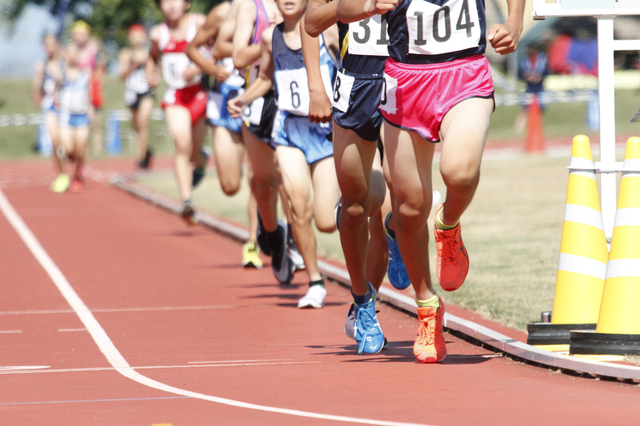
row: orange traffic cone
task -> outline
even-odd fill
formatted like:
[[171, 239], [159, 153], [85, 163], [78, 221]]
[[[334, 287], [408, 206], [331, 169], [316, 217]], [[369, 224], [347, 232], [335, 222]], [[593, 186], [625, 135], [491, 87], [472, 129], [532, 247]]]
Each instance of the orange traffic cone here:
[[528, 153], [538, 153], [544, 150], [543, 130], [542, 121], [542, 114], [537, 95], [533, 95], [533, 102], [529, 106], [529, 117], [528, 126], [525, 144], [525, 151]]
[[597, 322], [606, 272], [608, 254], [594, 168], [589, 140], [585, 135], [573, 138], [572, 154], [562, 234], [553, 310], [550, 324], [539, 323], [529, 324], [529, 334], [528, 343], [551, 350], [565, 351], [569, 350], [570, 330], [594, 330]]
[[606, 277], [597, 326], [596, 333], [571, 333], [571, 354], [617, 355], [640, 354], [640, 138], [635, 137], [628, 139], [620, 184], [620, 190], [608, 262]]

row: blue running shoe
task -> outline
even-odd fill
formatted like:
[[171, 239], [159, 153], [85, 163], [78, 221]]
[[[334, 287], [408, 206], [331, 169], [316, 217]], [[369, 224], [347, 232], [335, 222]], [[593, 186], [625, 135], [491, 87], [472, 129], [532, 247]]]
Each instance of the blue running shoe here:
[[396, 238], [391, 237], [388, 222], [392, 214], [390, 211], [385, 220], [385, 232], [389, 251], [388, 276], [389, 280], [393, 287], [399, 290], [405, 290], [411, 283], [406, 270], [397, 242]]
[[372, 297], [369, 301], [362, 304], [356, 304], [354, 309], [355, 317], [354, 337], [359, 347], [358, 353], [376, 354], [384, 348], [385, 344], [385, 339], [377, 319], [375, 308], [375, 299], [373, 296], [376, 292], [371, 285]]

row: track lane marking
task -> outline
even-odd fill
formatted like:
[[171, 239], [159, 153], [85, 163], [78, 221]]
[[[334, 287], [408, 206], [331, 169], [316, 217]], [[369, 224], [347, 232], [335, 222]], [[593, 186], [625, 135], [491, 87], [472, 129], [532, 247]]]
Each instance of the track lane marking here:
[[122, 375], [134, 381], [149, 387], [171, 393], [209, 401], [235, 407], [301, 417], [352, 423], [386, 426], [428, 426], [423, 424], [387, 421], [326, 414], [260, 405], [213, 396], [178, 388], [162, 383], [142, 375], [133, 369], [115, 346], [89, 309], [75, 291], [65, 277], [9, 202], [0, 188], [0, 209], [34, 256], [49, 275], [53, 282], [83, 323], [100, 350], [105, 356], [110, 364]]
[[[311, 361], [307, 362], [303, 361], [285, 362], [244, 362], [232, 363], [229, 361], [223, 361], [219, 364], [176, 365], [174, 366], [139, 366], [129, 367], [133, 370], [173, 369], [186, 368], [240, 367], [253, 366], [295, 365], [298, 364], [320, 364], [320, 361]], [[46, 370], [32, 371], [32, 367], [0, 367], [0, 375], [13, 374], [56, 373], [79, 372], [110, 371], [117, 370], [113, 367], [98, 367], [76, 368], [53, 369], [44, 366], [39, 368], [46, 368]]]
[[123, 402], [136, 401], [159, 400], [186, 399], [190, 397], [182, 396], [173, 396], [171, 397], [158, 397], [136, 398], [103, 399], [89, 400], [46, 401], [24, 402], [0, 403], [0, 406], [32, 405], [51, 404], [58, 404], [81, 403], [106, 402]]
[[[229, 309], [250, 308], [252, 309], [270, 307], [276, 306], [276, 304], [271, 304], [269, 305], [221, 305], [199, 306], [185, 306], [163, 307], [143, 307], [121, 308], [101, 308], [91, 309], [91, 312], [98, 313], [140, 312], [169, 311], [192, 310], [208, 310]], [[22, 315], [45, 314], [75, 314], [76, 312], [71, 309], [60, 309], [56, 310], [32, 310], [10, 311], [0, 311], [0, 315]]]

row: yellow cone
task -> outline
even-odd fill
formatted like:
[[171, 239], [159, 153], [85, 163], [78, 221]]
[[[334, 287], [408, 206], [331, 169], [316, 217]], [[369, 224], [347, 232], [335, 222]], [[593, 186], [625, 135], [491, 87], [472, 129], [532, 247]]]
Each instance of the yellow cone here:
[[595, 324], [598, 320], [605, 277], [608, 255], [594, 166], [588, 137], [581, 135], [573, 139], [572, 153], [561, 242], [559, 262], [552, 317], [552, 324]]
[[605, 283], [600, 313], [597, 326], [597, 333], [626, 334], [640, 334], [640, 138], [634, 137], [628, 140], [626, 150], [620, 185], [620, 189]]

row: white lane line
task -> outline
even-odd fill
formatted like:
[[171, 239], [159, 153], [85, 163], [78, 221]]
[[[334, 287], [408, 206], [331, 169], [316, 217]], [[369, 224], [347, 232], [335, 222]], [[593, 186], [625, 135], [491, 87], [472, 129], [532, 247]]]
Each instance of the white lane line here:
[[48, 369], [51, 367], [49, 366], [0, 366], [0, 375], [2, 372], [11, 371], [26, 371], [37, 370]]
[[[221, 305], [199, 306], [181, 306], [159, 307], [144, 307], [122, 308], [103, 308], [91, 309], [91, 312], [98, 313], [140, 312], [167, 311], [194, 310], [209, 310], [228, 309], [249, 308], [253, 309], [258, 308], [270, 307], [275, 306], [272, 304], [270, 305]], [[57, 310], [34, 310], [12, 311], [0, 311], [0, 315], [21, 315], [44, 314], [75, 314], [75, 311], [68, 309], [61, 309]]]
[[0, 209], [26, 245], [48, 274], [58, 289], [78, 316], [110, 364], [121, 374], [130, 379], [146, 386], [171, 393], [236, 407], [301, 417], [353, 423], [387, 426], [416, 426], [417, 424], [350, 417], [318, 413], [253, 404], [204, 394], [174, 387], [143, 376], [132, 368], [117, 349], [104, 330], [61, 272], [17, 213], [0, 188]]
[[22, 333], [22, 330], [2, 330], [4, 331], [0, 331], [0, 334], [18, 334]]
[[106, 402], [118, 402], [137, 401], [160, 400], [183, 399], [188, 398], [183, 396], [176, 396], [174, 397], [159, 397], [137, 398], [128, 398], [106, 399], [86, 400], [46, 401], [24, 402], [18, 402], [0, 403], [0, 406], [32, 405], [53, 404], [85, 403]]
[[239, 363], [266, 362], [276, 362], [281, 361], [283, 362], [292, 361], [292, 359], [263, 359], [261, 360], [238, 360], [218, 361], [220, 360], [212, 361], [196, 361], [188, 362], [188, 364], [207, 364], [228, 363]]
[[87, 331], [87, 329], [83, 328], [76, 328], [72, 329], [60, 329], [57, 331], [62, 332], [74, 332]]
[[[304, 364], [319, 364], [319, 361], [299, 362], [249, 362], [229, 363], [229, 361], [223, 361], [225, 364], [208, 364], [186, 365], [164, 366], [145, 366], [131, 367], [132, 370], [174, 369], [187, 368], [203, 368], [226, 367], [266, 366]], [[111, 367], [96, 367], [80, 368], [52, 369], [49, 367], [0, 367], [0, 375], [9, 374], [58, 373], [81, 372], [114, 371], [117, 369]], [[37, 371], [31, 371], [42, 368]]]

